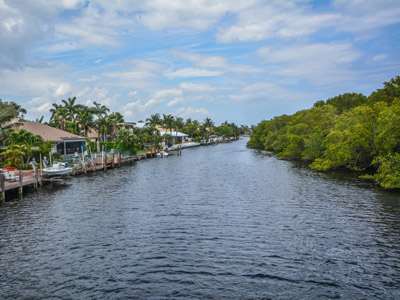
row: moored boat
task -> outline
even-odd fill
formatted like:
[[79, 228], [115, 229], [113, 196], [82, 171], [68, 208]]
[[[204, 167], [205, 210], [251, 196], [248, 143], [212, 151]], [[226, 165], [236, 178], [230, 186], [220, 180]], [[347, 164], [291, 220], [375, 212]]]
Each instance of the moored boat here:
[[194, 142], [185, 142], [187, 143], [177, 144], [173, 145], [173, 146], [168, 148], [168, 151], [170, 151], [182, 149], [187, 148], [200, 146], [200, 143]]
[[70, 174], [73, 170], [75, 168], [70, 167], [66, 167], [68, 166], [64, 163], [53, 163], [53, 166], [45, 168], [42, 169], [43, 175], [46, 176], [62, 176]]

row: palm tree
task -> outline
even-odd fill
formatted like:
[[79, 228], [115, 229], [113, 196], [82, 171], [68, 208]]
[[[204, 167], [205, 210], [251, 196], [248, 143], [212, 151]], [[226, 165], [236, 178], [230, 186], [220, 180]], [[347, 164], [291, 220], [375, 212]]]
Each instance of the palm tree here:
[[110, 123], [107, 115], [103, 116], [101, 116], [96, 122], [98, 135], [99, 139], [101, 138], [103, 142], [106, 142], [107, 138], [106, 138], [108, 131]]
[[66, 100], [62, 100], [63, 105], [64, 103], [64, 108], [66, 109], [69, 121], [73, 122], [75, 118], [74, 117], [78, 107], [75, 103], [76, 101], [76, 97], [71, 98], [73, 99], [69, 98]]
[[101, 105], [101, 104], [95, 101], [93, 102], [95, 106], [92, 108], [91, 109], [92, 113], [96, 114], [97, 115], [97, 119], [96, 124], [98, 136], [97, 145], [97, 150], [99, 153], [100, 149], [100, 142], [102, 130], [102, 127], [104, 130], [104, 126], [106, 122], [107, 124], [106, 120], [101, 120], [101, 118], [103, 115], [107, 115], [107, 112], [111, 111], [105, 105]]
[[176, 117], [174, 123], [176, 131], [178, 130], [182, 130], [183, 126], [184, 128], [184, 123], [183, 118], [179, 117]]
[[204, 125], [207, 129], [208, 127], [210, 132], [214, 126], [214, 122], [209, 118], [206, 118], [204, 121], [203, 125]]
[[56, 103], [52, 103], [52, 108], [50, 109], [50, 113], [52, 114], [50, 118], [50, 122], [53, 118], [53, 117], [59, 108], [60, 107], [62, 107]]
[[17, 116], [21, 119], [23, 119], [25, 114], [28, 112], [22, 107], [16, 103], [14, 102], [10, 102], [10, 104], [16, 111], [17, 112]]
[[179, 117], [176, 117], [174, 121], [175, 130], [176, 134], [176, 141], [177, 139], [178, 130], [182, 130], [183, 126], [184, 128], [184, 123], [183, 118]]
[[239, 134], [239, 130], [238, 126], [234, 123], [232, 123], [228, 125], [231, 127], [231, 128], [235, 137], [236, 139]]
[[99, 120], [102, 115], [106, 115], [110, 110], [106, 106], [96, 102], [95, 100], [94, 102], [93, 102], [95, 106], [91, 109], [93, 113], [97, 115], [97, 116]]
[[65, 131], [67, 127], [68, 113], [68, 112], [65, 108], [60, 106], [57, 110], [54, 115], [54, 121], [57, 127], [58, 128]]
[[3, 156], [5, 159], [5, 164], [9, 166], [14, 166], [18, 167], [22, 166], [23, 162], [23, 157], [25, 153], [22, 145], [10, 145], [4, 152], [0, 153], [0, 156]]
[[125, 151], [129, 150], [133, 150], [135, 143], [136, 138], [134, 134], [129, 130], [125, 129], [120, 129], [117, 134], [116, 139], [117, 147]]
[[[213, 129], [214, 125], [214, 123], [210, 118], [206, 118], [203, 123], [204, 130], [203, 128], [202, 133], [205, 134], [207, 134], [207, 138], [208, 138], [210, 133]], [[204, 139], [204, 135], [203, 134], [203, 137]]]
[[200, 123], [196, 120], [189, 123], [187, 124], [185, 128], [186, 133], [190, 135], [191, 138], [198, 133], [199, 124]]
[[109, 120], [108, 120], [110, 124], [112, 124], [111, 136], [111, 140], [114, 140], [118, 130], [118, 123], [123, 123], [124, 121], [124, 117], [118, 112], [114, 112], [108, 116]]
[[38, 123], [43, 123], [44, 116], [39, 117], [41, 118], [36, 118], [35, 122]]
[[[6, 145], [12, 146], [17, 145], [21, 145], [20, 150], [24, 150], [24, 155], [22, 156], [26, 156], [26, 165], [28, 165], [29, 161], [33, 154], [33, 147], [39, 146], [44, 143], [43, 139], [39, 135], [35, 135], [23, 129], [22, 129], [17, 132], [10, 132], [5, 140]], [[22, 166], [25, 167], [25, 163], [23, 159], [24, 158], [21, 158], [22, 162]]]
[[[93, 115], [91, 111], [86, 106], [80, 110], [77, 114], [76, 116], [76, 120], [81, 131], [83, 131], [83, 135], [86, 137], [87, 137], [89, 129], [93, 127], [94, 125], [93, 119]], [[81, 134], [81, 133], [82, 132], [78, 133]]]
[[170, 114], [163, 114], [163, 118], [162, 121], [163, 127], [164, 125], [167, 133], [169, 128], [170, 129], [171, 129], [170, 131], [172, 136], [172, 129], [174, 121], [174, 117]]
[[62, 130], [65, 130], [67, 126], [67, 122], [68, 116], [69, 115], [68, 110], [64, 107], [55, 103], [53, 103], [51, 108], [50, 111], [52, 114], [50, 118], [50, 120], [49, 125]]
[[146, 120], [146, 123], [150, 124], [150, 126], [155, 127], [156, 127], [156, 126], [161, 124], [161, 121], [160, 114], [158, 113], [154, 114], [152, 114], [149, 119], [148, 117]]
[[1, 98], [0, 100], [0, 145], [1, 145], [7, 134], [14, 128], [20, 125], [20, 123], [10, 123], [10, 120], [11, 121], [18, 116], [18, 113], [14, 107], [6, 102], [2, 102]]

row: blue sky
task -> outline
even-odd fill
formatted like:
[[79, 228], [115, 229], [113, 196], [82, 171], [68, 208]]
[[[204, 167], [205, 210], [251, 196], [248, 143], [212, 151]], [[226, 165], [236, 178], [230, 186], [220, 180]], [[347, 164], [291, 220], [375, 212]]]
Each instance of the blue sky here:
[[281, 114], [291, 114], [301, 109], [309, 108], [318, 100], [324, 100], [345, 92], [360, 92], [366, 95], [382, 87], [382, 83], [400, 74], [400, 0], [276, 1], [237, 0], [233, 1], [173, 0], [136, 1], [122, 0], [117, 1], [41, 0], [0, 0], [0, 99], [18, 102], [28, 110], [27, 119], [34, 120], [43, 115], [48, 119], [51, 104], [76, 95], [77, 102], [91, 106], [96, 101], [122, 113], [127, 121], [142, 121], [154, 113], [170, 113], [175, 116], [203, 120], [208, 116], [218, 124], [226, 120], [240, 124], [251, 125]]

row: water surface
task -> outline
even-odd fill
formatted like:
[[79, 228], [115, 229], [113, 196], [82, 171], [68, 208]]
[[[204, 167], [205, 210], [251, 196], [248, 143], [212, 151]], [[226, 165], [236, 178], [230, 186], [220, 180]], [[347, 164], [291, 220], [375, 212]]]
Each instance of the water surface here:
[[344, 172], [322, 173], [311, 171], [302, 165], [278, 159], [267, 153], [262, 153], [245, 148], [246, 139], [234, 143], [183, 150], [183, 155], [142, 161], [121, 168], [69, 180], [67, 184], [30, 194], [21, 201], [13, 200], [0, 208], [0, 299], [333, 299], [400, 299], [400, 194], [382, 190], [372, 183], [358, 179], [354, 174]]

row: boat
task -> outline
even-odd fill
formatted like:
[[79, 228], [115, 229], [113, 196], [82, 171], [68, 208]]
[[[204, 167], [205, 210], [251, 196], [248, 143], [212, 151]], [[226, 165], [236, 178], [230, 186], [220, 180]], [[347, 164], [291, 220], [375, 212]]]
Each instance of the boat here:
[[183, 149], [187, 148], [200, 146], [200, 143], [194, 142], [185, 142], [187, 143], [177, 144], [173, 145], [173, 146], [168, 148], [168, 151], [172, 151], [176, 150]]
[[168, 157], [168, 152], [164, 151], [159, 151], [161, 152], [157, 153], [157, 157], [163, 158], [164, 157]]
[[56, 162], [58, 163], [53, 163], [53, 166], [45, 168], [42, 169], [43, 175], [46, 176], [50, 177], [53, 176], [62, 176], [70, 174], [73, 170], [75, 168], [69, 167], [68, 167], [66, 163]]

